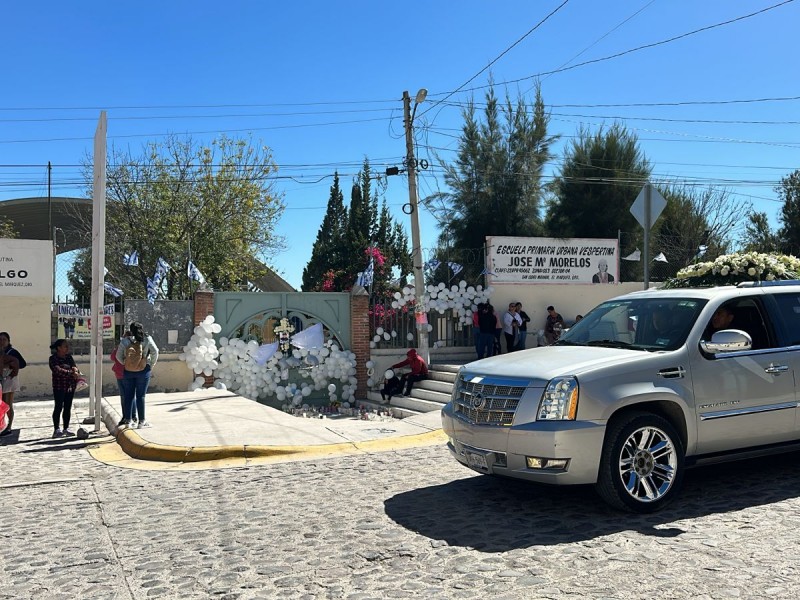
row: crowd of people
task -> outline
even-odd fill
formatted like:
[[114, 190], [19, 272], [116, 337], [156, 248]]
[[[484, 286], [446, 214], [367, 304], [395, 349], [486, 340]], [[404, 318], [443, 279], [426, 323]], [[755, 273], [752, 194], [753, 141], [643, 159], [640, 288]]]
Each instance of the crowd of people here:
[[[158, 360], [158, 348], [150, 335], [145, 332], [141, 323], [132, 322], [110, 357], [113, 363], [112, 369], [116, 375], [122, 406], [122, 419], [118, 426], [148, 428], [149, 424], [145, 417], [145, 398], [153, 368]], [[50, 369], [54, 407], [52, 416], [54, 438], [76, 435], [71, 428], [72, 406], [75, 393], [86, 380], [75, 363], [68, 338], [58, 338], [50, 346], [51, 353], [48, 363]], [[2, 371], [2, 400], [0, 404], [0, 437], [11, 435], [14, 418], [14, 394], [20, 390], [19, 373], [27, 364], [21, 353], [11, 345], [10, 335], [6, 332], [0, 332], [0, 367]]]

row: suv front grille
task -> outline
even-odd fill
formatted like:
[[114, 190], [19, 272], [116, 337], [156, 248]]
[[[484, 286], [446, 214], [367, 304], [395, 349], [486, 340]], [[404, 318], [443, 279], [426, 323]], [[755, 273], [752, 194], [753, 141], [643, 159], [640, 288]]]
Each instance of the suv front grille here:
[[523, 385], [493, 384], [485, 381], [480, 383], [466, 382], [460, 374], [456, 382], [453, 402], [454, 412], [463, 419], [473, 424], [501, 426], [511, 426], [520, 399], [527, 388]]

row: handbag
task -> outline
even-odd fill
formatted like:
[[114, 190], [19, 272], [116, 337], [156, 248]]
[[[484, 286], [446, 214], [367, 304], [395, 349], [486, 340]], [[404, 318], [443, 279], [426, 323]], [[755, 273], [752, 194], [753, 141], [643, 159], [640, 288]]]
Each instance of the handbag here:
[[0, 431], [4, 431], [7, 426], [7, 414], [10, 409], [9, 405], [0, 398]]

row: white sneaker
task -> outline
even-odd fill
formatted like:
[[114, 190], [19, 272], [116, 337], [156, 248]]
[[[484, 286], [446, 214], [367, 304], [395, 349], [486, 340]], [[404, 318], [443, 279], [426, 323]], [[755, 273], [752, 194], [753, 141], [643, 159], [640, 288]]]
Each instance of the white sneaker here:
[[63, 437], [64, 433], [61, 431], [63, 430], [56, 428], [53, 433], [52, 438], [59, 438]]
[[143, 420], [138, 423], [138, 429], [146, 428], [151, 427], [151, 425], [148, 421], [144, 420]]
[[130, 421], [129, 426], [131, 428], [136, 428], [138, 423], [138, 421], [134, 419]]
[[63, 435], [66, 436], [73, 436], [76, 434], [68, 428], [65, 428], [63, 431]]

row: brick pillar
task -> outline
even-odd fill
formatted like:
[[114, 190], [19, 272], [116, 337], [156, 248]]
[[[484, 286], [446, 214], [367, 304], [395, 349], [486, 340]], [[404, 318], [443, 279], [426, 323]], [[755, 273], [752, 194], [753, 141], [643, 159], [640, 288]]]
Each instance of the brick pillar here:
[[[197, 326], [209, 315], [213, 315], [214, 309], [214, 292], [211, 290], [204, 290], [200, 289], [195, 292], [194, 299], [194, 325]], [[205, 380], [204, 387], [212, 387], [215, 380], [213, 376], [204, 376]]]
[[356, 356], [356, 376], [357, 380], [356, 399], [367, 399], [367, 370], [365, 363], [369, 360], [371, 355], [370, 348], [369, 297], [363, 289], [359, 295], [358, 291], [351, 296], [351, 350]]

